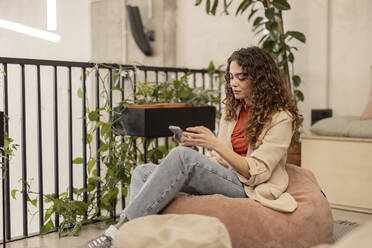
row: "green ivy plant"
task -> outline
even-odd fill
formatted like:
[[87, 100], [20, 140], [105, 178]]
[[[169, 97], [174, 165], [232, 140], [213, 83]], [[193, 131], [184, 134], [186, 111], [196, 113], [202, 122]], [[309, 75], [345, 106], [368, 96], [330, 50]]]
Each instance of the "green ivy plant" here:
[[9, 136], [7, 132], [4, 132], [4, 147], [0, 147], [0, 164], [3, 171], [4, 171], [8, 168], [5, 167], [6, 163], [10, 161], [11, 157], [15, 156], [14, 155], [14, 152], [18, 149], [19, 145], [13, 142], [15, 141], [10, 137]]
[[[113, 108], [109, 101], [111, 92], [124, 90], [118, 87], [108, 90], [105, 84], [108, 74], [105, 78], [100, 77], [102, 91], [101, 96], [104, 100], [103, 105], [96, 109], [91, 109], [87, 106], [86, 113], [87, 129], [86, 143], [89, 155], [86, 162], [87, 166], [87, 187], [73, 188], [73, 199], [70, 198], [70, 192], [62, 192], [58, 197], [54, 194], [44, 194], [44, 200], [49, 206], [45, 212], [43, 226], [40, 233], [45, 234], [56, 228], [53, 216], [60, 215], [61, 222], [58, 227], [59, 236], [78, 235], [85, 224], [98, 220], [105, 220], [107, 224], [115, 223], [115, 210], [119, 196], [126, 196], [130, 182], [132, 169], [145, 161], [144, 153], [137, 149], [137, 145], [145, 145], [147, 150], [146, 160], [156, 164], [175, 146], [176, 142], [171, 142], [168, 147], [154, 145], [154, 139], [139, 137], [130, 137], [125, 135], [119, 136], [115, 135], [124, 131], [117, 130], [118, 124], [122, 112], [133, 101], [126, 99], [118, 104], [122, 108]], [[190, 74], [185, 74], [181, 79], [159, 84], [147, 82], [137, 82], [136, 103], [143, 104], [170, 102], [186, 102], [198, 106], [210, 103], [218, 103], [219, 99], [217, 91], [209, 90], [194, 89], [188, 86], [187, 81]], [[100, 131], [100, 147], [95, 154], [93, 146], [93, 138], [98, 130]], [[33, 199], [29, 196], [39, 194], [30, 190], [30, 183], [26, 189], [28, 199], [36, 208], [37, 204], [37, 197]], [[119, 79], [123, 73], [121, 69], [112, 68], [114, 72], [113, 77], [114, 85], [119, 85]], [[98, 177], [96, 167], [98, 161], [105, 167], [105, 175]], [[72, 162], [77, 166], [84, 164], [83, 157], [76, 157]], [[97, 66], [87, 73], [87, 78], [98, 70]], [[16, 199], [16, 193], [24, 191], [14, 189], [11, 196]], [[82, 90], [78, 89], [77, 96], [82, 98]], [[126, 76], [127, 81], [130, 76]]]
[[160, 84], [156, 84], [152, 82], [137, 83], [136, 102], [138, 104], [166, 103], [174, 103], [178, 102], [189, 103], [193, 106], [202, 106], [208, 104], [218, 104], [220, 100], [220, 95], [219, 97], [218, 91], [210, 89], [204, 89], [200, 87], [193, 88], [188, 85], [188, 80], [192, 73], [187, 73], [179, 79], [175, 80], [171, 82], [165, 82]]
[[[304, 96], [299, 87], [301, 83], [301, 77], [294, 73], [294, 64], [295, 60], [294, 51], [298, 51], [298, 48], [290, 44], [291, 39], [295, 39], [303, 43], [307, 42], [304, 34], [298, 31], [286, 31], [284, 27], [283, 18], [283, 11], [289, 11], [291, 7], [287, 0], [239, 0], [240, 2], [235, 11], [235, 15], [240, 15], [248, 13], [248, 22], [252, 22], [252, 29], [260, 38], [258, 45], [270, 53], [277, 61], [278, 65], [281, 70], [283, 77], [286, 81], [291, 92], [293, 92], [294, 96], [296, 102], [304, 101]], [[229, 16], [229, 10], [233, 1], [234, 0], [205, 0], [205, 5], [206, 13], [209, 14], [216, 15], [217, 9], [220, 2], [223, 4], [223, 13]], [[195, 5], [198, 6], [204, 1], [202, 0], [195, 0]]]

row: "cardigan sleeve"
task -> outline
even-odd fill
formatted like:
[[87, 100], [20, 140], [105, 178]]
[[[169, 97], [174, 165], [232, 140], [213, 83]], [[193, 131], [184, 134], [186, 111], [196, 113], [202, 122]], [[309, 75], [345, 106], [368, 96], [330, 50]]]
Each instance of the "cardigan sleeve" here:
[[286, 112], [282, 111], [273, 120], [271, 124], [263, 136], [261, 143], [250, 155], [247, 155], [246, 159], [250, 168], [249, 170], [251, 175], [249, 179], [244, 178], [243, 176], [239, 175], [239, 177], [243, 183], [249, 186], [255, 186], [259, 184], [263, 183], [270, 179], [272, 173], [283, 157], [287, 158], [286, 157], [287, 150], [291, 142], [292, 136], [293, 135], [292, 128], [292, 118]]

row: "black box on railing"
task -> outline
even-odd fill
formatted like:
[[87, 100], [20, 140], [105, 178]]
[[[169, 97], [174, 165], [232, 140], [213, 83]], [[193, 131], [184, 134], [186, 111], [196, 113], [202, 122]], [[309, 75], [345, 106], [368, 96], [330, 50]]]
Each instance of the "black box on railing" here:
[[0, 147], [3, 147], [4, 145], [4, 116], [3, 112], [0, 112]]
[[[121, 117], [116, 126], [119, 130], [119, 134], [122, 135], [122, 122], [124, 124], [127, 136], [152, 137], [162, 137], [173, 136], [172, 132], [168, 128], [169, 125], [173, 125], [181, 127], [183, 129], [193, 126], [206, 126], [214, 132], [215, 128], [216, 108], [212, 106], [202, 106], [200, 107], [183, 107], [169, 108], [165, 107], [159, 108], [128, 108], [122, 111]], [[119, 108], [115, 108], [116, 112], [121, 112]]]

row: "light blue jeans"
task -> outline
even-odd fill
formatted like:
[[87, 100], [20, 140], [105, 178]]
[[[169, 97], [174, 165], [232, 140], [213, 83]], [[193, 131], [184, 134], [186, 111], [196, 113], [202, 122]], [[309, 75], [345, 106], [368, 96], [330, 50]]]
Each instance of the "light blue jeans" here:
[[209, 159], [202, 154], [190, 148], [182, 146], [177, 146], [164, 158], [160, 165], [148, 164], [141, 165], [135, 168], [132, 174], [130, 189], [130, 202], [123, 212], [129, 221], [138, 217], [159, 213], [173, 198], [177, 192], [182, 192], [199, 195], [220, 194], [230, 197], [237, 198], [246, 198], [243, 184], [239, 180], [234, 169], [230, 168], [226, 168]]

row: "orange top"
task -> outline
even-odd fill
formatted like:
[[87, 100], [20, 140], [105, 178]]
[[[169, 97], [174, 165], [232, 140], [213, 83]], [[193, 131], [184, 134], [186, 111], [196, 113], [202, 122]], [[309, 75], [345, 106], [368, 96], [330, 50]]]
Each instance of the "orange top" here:
[[240, 155], [245, 157], [247, 153], [248, 147], [248, 142], [246, 138], [244, 137], [244, 133], [242, 129], [243, 127], [244, 122], [247, 120], [248, 116], [248, 111], [249, 107], [246, 105], [244, 101], [242, 101], [243, 105], [239, 114], [238, 120], [235, 126], [231, 136], [231, 141], [234, 152], [238, 153]]

